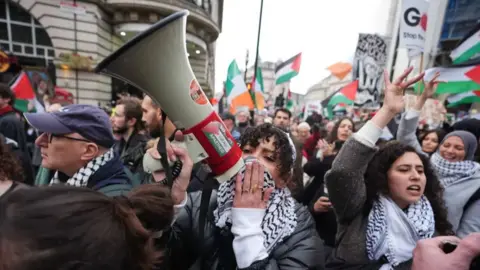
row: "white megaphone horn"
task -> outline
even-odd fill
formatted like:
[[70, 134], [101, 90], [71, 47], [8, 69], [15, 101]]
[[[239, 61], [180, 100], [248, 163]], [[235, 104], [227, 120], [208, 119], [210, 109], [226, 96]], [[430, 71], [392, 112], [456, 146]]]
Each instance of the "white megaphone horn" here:
[[244, 165], [241, 150], [219, 116], [214, 110], [195, 77], [189, 63], [186, 48], [186, 19], [189, 13], [188, 11], [181, 11], [166, 17], [135, 37], [99, 63], [95, 71], [120, 79], [142, 90], [160, 105], [171, 121], [184, 133], [189, 154], [194, 163], [206, 160], [219, 182], [223, 182], [234, 176]]

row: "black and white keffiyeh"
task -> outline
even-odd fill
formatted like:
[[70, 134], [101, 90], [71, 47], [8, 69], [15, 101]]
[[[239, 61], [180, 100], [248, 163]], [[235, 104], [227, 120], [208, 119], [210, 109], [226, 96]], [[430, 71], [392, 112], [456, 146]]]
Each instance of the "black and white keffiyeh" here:
[[[431, 238], [435, 231], [435, 223], [433, 210], [427, 198], [423, 195], [420, 200], [415, 203], [410, 205], [406, 212], [399, 208], [390, 198], [380, 195], [378, 200], [375, 201], [368, 217], [368, 221], [366, 239], [366, 247], [369, 260], [377, 260], [385, 255], [388, 260], [390, 266], [396, 266], [412, 257], [412, 253], [417, 241], [422, 239]], [[387, 269], [391, 269], [387, 264]]]
[[[108, 151], [87, 163], [87, 165], [83, 167], [78, 171], [70, 178], [65, 182], [66, 185], [78, 187], [86, 187], [89, 179], [101, 166], [105, 165], [108, 161], [112, 160], [114, 156], [114, 151], [112, 147]], [[50, 183], [50, 185], [63, 183], [58, 179], [58, 171], [54, 176]]]
[[458, 180], [467, 178], [472, 176], [477, 173], [480, 169], [480, 164], [474, 161], [466, 160], [456, 162], [452, 162], [448, 161], [439, 155], [438, 151], [431, 156], [431, 162], [442, 183], [445, 188], [453, 184]]
[[[264, 245], [268, 253], [272, 251], [274, 247], [286, 237], [293, 233], [297, 225], [297, 217], [295, 213], [295, 203], [288, 188], [275, 188], [270, 197], [267, 207], [265, 215], [262, 222], [262, 227], [264, 238]], [[218, 205], [214, 212], [215, 222], [217, 227], [230, 229], [232, 224], [231, 215], [235, 190], [235, 181], [236, 175], [233, 178], [221, 184], [217, 193], [217, 201]], [[263, 189], [275, 187], [275, 183], [269, 172], [265, 171]], [[239, 173], [244, 175], [245, 171], [245, 166]]]

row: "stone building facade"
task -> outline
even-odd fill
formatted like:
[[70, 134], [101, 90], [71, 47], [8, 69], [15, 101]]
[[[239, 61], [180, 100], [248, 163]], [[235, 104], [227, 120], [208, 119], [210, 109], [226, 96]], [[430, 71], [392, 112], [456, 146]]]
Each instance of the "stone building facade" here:
[[91, 72], [95, 65], [131, 38], [159, 20], [177, 11], [185, 9], [190, 11], [187, 23], [187, 49], [192, 68], [203, 89], [209, 96], [213, 95], [215, 65], [215, 42], [221, 30], [223, 4], [223, 0], [80, 0], [72, 1], [50, 0], [0, 0], [0, 45], [3, 52], [18, 59], [16, 65], [4, 74], [0, 74], [1, 81], [5, 82], [9, 80], [24, 67], [34, 67], [47, 70], [54, 84], [72, 93], [77, 103], [101, 105], [108, 103], [115, 97], [111, 93], [121, 91], [129, 86], [115, 79]]

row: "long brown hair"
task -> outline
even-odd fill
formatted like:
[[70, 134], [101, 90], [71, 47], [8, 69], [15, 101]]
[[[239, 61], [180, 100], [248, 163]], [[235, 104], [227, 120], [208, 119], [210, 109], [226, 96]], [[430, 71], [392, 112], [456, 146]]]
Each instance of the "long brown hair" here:
[[172, 221], [174, 213], [173, 204], [168, 191], [163, 187], [153, 184], [141, 186], [125, 197], [110, 198], [91, 189], [62, 186], [42, 187], [31, 189], [24, 189], [16, 191], [6, 198], [4, 207], [0, 211], [0, 269], [20, 269], [24, 270], [43, 269], [57, 269], [150, 270], [160, 257], [159, 251], [154, 248], [154, 232], [168, 229]]
[[349, 117], [343, 117], [336, 122], [329, 136], [328, 137], [327, 142], [331, 144], [338, 140], [337, 135], [338, 137], [338, 130], [341, 124], [344, 120], [347, 120], [351, 122], [352, 126], [352, 132], [353, 134], [356, 130], [354, 121]]

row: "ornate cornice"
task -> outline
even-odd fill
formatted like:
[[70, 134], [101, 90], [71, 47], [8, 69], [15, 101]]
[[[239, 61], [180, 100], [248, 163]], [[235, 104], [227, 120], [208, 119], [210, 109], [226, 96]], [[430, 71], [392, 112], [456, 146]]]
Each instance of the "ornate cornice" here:
[[[91, 0], [87, 2], [94, 2], [112, 15], [110, 23], [114, 25], [125, 23], [153, 23], [175, 12], [186, 9], [190, 11], [190, 15], [187, 22], [187, 28], [189, 32], [198, 36], [203, 39], [208, 43], [214, 42], [220, 33], [221, 11], [219, 15], [219, 24], [215, 23], [210, 15], [205, 10], [198, 6], [185, 0], [108, 0], [105, 2], [97, 0]], [[223, 8], [220, 2], [219, 8]]]

